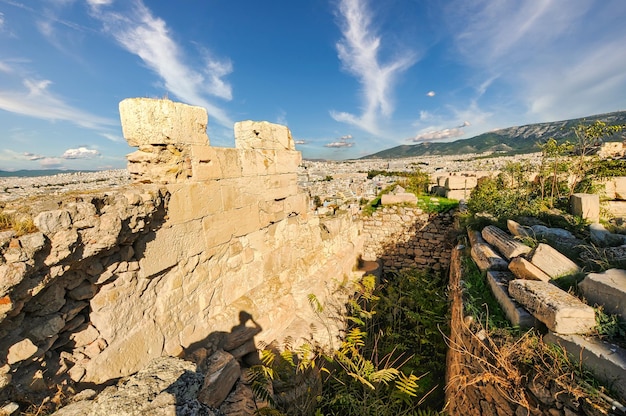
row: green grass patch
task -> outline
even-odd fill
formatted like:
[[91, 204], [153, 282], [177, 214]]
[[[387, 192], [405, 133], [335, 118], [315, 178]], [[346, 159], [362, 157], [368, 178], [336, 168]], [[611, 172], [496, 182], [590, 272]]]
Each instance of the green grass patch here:
[[443, 213], [455, 209], [459, 206], [459, 201], [442, 197], [435, 196], [429, 195], [420, 195], [416, 198], [418, 198], [417, 206], [422, 209], [426, 212], [433, 213]]

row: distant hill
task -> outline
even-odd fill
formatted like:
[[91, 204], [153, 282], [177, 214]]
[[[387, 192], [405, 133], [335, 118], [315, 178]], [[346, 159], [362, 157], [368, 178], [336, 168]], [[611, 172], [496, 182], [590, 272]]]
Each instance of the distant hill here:
[[31, 177], [46, 176], [50, 176], [63, 173], [91, 172], [96, 172], [91, 170], [70, 170], [48, 169], [43, 170], [24, 170], [8, 171], [0, 170], [0, 177]]
[[[543, 143], [552, 136], [559, 142], [567, 140], [572, 142], [576, 141], [572, 128], [581, 123], [589, 124], [599, 120], [611, 125], [626, 124], [626, 110], [570, 120], [533, 124], [502, 129], [489, 132], [467, 139], [463, 139], [452, 142], [427, 142], [411, 145], [402, 145], [360, 158], [362, 159], [379, 158], [401, 158], [417, 156], [438, 155], [454, 155], [470, 153], [499, 152], [510, 154], [519, 154], [539, 151], [538, 143]], [[621, 140], [621, 135], [616, 135], [612, 140]]]

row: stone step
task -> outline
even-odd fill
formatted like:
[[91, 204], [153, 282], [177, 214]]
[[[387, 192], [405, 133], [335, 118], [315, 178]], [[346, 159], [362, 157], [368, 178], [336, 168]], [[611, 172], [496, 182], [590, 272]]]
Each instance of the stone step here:
[[509, 296], [508, 287], [510, 281], [514, 279], [514, 274], [504, 271], [487, 271], [487, 280], [494, 295], [512, 325], [526, 328], [533, 327], [537, 324], [536, 319], [524, 308], [516, 301]]
[[514, 239], [512, 236], [495, 226], [489, 225], [482, 230], [482, 236], [485, 240], [487, 242], [493, 246], [504, 256], [509, 260], [518, 256], [528, 254], [531, 250], [531, 248]]
[[618, 269], [610, 269], [600, 273], [589, 273], [579, 285], [579, 287], [589, 304], [603, 305], [605, 313], [618, 315], [622, 321], [626, 321], [626, 270]]
[[596, 325], [594, 309], [568, 293], [549, 283], [541, 281], [516, 279], [509, 282], [509, 294], [533, 314], [535, 318], [542, 322], [552, 331], [563, 334], [584, 334], [592, 331]]
[[581, 271], [580, 267], [564, 255], [549, 245], [542, 243], [540, 243], [533, 252], [529, 261], [540, 269], [553, 279], [564, 276], [571, 275], [578, 273]]
[[593, 373], [595, 377], [604, 382], [621, 396], [621, 400], [626, 400], [626, 351], [618, 346], [593, 338], [589, 338], [579, 335], [567, 335], [550, 332], [544, 336], [544, 341], [559, 345], [577, 362], [582, 361], [582, 365], [587, 369]]

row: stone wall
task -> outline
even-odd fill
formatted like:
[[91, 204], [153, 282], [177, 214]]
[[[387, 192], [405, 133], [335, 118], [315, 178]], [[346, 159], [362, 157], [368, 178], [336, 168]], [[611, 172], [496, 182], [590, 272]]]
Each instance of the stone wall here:
[[450, 250], [454, 242], [454, 217], [452, 213], [436, 214], [429, 214], [416, 207], [399, 206], [386, 206], [375, 211], [371, 216], [364, 219], [363, 230], [365, 237], [365, 245], [363, 251], [363, 261], [381, 260], [384, 271], [397, 271], [409, 268], [418, 268], [426, 270], [446, 271], [449, 265]]
[[101, 383], [134, 373], [154, 357], [183, 354], [187, 348], [218, 332], [227, 332], [240, 325], [239, 316], [250, 316], [262, 330], [255, 339], [267, 343], [290, 336], [296, 339], [313, 335], [322, 343], [331, 343], [335, 332], [314, 330], [321, 327], [309, 304], [308, 294], [315, 294], [321, 302], [336, 295], [337, 286], [352, 279], [363, 241], [358, 220], [339, 216], [323, 220], [307, 214], [308, 197], [298, 191], [295, 172], [301, 158], [286, 127], [263, 122], [247, 121], [235, 124], [235, 148], [212, 148], [205, 132], [207, 120], [206, 110], [165, 100], [129, 99], [120, 104], [123, 132], [128, 142], [139, 149], [128, 156], [129, 170], [137, 184], [124, 190], [99, 196], [81, 195], [49, 203], [54, 209], [43, 210], [35, 222], [40, 232], [19, 237], [7, 234], [1, 238], [0, 335], [0, 397], [33, 402], [36, 389], [43, 391], [63, 378], [70, 382]]

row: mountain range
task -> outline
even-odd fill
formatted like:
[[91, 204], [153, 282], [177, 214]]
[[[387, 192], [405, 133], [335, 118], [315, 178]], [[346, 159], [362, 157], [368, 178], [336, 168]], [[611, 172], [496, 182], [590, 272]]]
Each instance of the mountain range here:
[[[513, 127], [491, 131], [468, 139], [462, 139], [451, 142], [425, 142], [412, 145], [401, 145], [366, 156], [360, 159], [383, 158], [402, 158], [418, 156], [439, 155], [454, 155], [472, 153], [496, 152], [504, 154], [520, 154], [540, 151], [539, 144], [543, 143], [551, 137], [555, 138], [558, 142], [569, 141], [575, 144], [576, 138], [572, 128], [580, 124], [590, 124], [596, 121], [602, 121], [610, 125], [626, 125], [626, 111], [615, 112], [562, 121], [539, 123]], [[619, 141], [625, 138], [620, 134], [607, 139], [609, 141]]]

